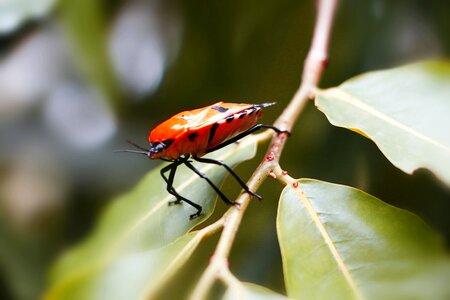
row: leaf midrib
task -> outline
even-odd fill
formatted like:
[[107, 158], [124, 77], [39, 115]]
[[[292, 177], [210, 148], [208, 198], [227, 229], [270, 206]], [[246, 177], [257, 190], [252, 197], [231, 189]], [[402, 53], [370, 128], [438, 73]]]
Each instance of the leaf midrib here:
[[[56, 284], [52, 290], [54, 292], [50, 292], [46, 298], [51, 298], [50, 295], [58, 292], [57, 291], [62, 289], [86, 274], [93, 272], [98, 269], [107, 264], [110, 259], [114, 256], [118, 246], [118, 245], [122, 244], [120, 242], [126, 239], [136, 228], [157, 211], [167, 203], [173, 196], [167, 195], [164, 199], [159, 202], [156, 206], [141, 218], [127, 231], [122, 235], [120, 239], [109, 248], [110, 250], [108, 254], [101, 256], [104, 258], [98, 261], [98, 263], [91, 264], [75, 273], [71, 276], [69, 276], [59, 282], [59, 284]], [[224, 160], [226, 159], [238, 151], [239, 151], [239, 148], [244, 148], [248, 146], [253, 142], [254, 142], [255, 138], [249, 138], [238, 144], [238, 145], [233, 151], [229, 151], [222, 156], [217, 159], [220, 160]], [[198, 176], [196, 174], [192, 174], [192, 176], [176, 189], [181, 190], [188, 187]], [[199, 170], [203, 173], [205, 173], [212, 168], [216, 167], [218, 166], [210, 164]]]
[[324, 225], [322, 223], [315, 209], [312, 205], [310, 201], [301, 188], [301, 184], [296, 188], [292, 188], [301, 200], [308, 213], [316, 226], [330, 251], [338, 266], [338, 267], [346, 280], [355, 296], [355, 298], [359, 300], [364, 299], [355, 281], [345, 263], [339, 252], [334, 244], [332, 239]]
[[[150, 295], [156, 290], [157, 290], [159, 286], [164, 280], [168, 273], [172, 267], [176, 265], [179, 261], [192, 246], [197, 247], [198, 243], [203, 239], [205, 235], [205, 231], [201, 230], [196, 232], [194, 237], [187, 243], [182, 247], [178, 253], [164, 271], [154, 284], [150, 287], [146, 289], [138, 299], [150, 299]], [[172, 243], [174, 243], [178, 240], [176, 240]]]
[[427, 142], [445, 150], [446, 152], [450, 153], [450, 148], [447, 146], [427, 136], [422, 133], [417, 131], [413, 128], [399, 121], [394, 119], [386, 114], [370, 106], [366, 103], [362, 101], [357, 97], [352, 95], [346, 91], [341, 88], [330, 88], [332, 89], [325, 90], [322, 95], [336, 98], [344, 102], [346, 102], [372, 115], [377, 118], [403, 130], [426, 142]]

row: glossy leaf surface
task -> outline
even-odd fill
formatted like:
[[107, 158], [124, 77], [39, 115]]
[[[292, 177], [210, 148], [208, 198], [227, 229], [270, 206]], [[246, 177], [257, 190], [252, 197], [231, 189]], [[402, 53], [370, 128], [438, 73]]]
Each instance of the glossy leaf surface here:
[[[214, 207], [216, 194], [205, 181], [187, 168], [180, 167], [176, 175], [175, 188], [182, 195], [203, 206], [203, 215], [193, 220], [189, 220], [189, 215], [195, 212], [194, 208], [184, 203], [168, 207], [168, 202], [175, 199], [167, 193], [165, 184], [159, 173], [159, 168], [152, 171], [129, 193], [114, 201], [101, 217], [98, 226], [87, 240], [67, 253], [56, 263], [51, 273], [51, 285], [46, 294], [47, 299], [111, 299], [134, 299], [138, 296], [148, 296], [171, 274], [178, 268], [197, 246], [202, 237], [202, 232], [186, 234], [194, 227], [203, 221], [211, 214]], [[232, 166], [253, 157], [256, 149], [256, 142], [251, 136], [237, 144], [233, 144], [209, 156], [221, 160]], [[193, 163], [216, 184], [221, 182], [226, 174], [225, 168], [214, 165]]]
[[277, 227], [282, 256], [286, 287], [288, 296], [299, 299], [448, 299], [450, 292], [448, 281], [450, 273], [450, 263], [448, 255], [439, 236], [420, 219], [411, 213], [391, 206], [374, 197], [354, 188], [313, 180], [301, 179], [298, 188], [286, 187], [281, 196], [277, 220]]
[[446, 183], [450, 185], [450, 63], [434, 61], [414, 64], [390, 70], [372, 72], [358, 76], [345, 82], [340, 86], [319, 92], [316, 103], [319, 109], [325, 113], [330, 122], [334, 125], [347, 128], [358, 132], [374, 141], [386, 157], [397, 167], [410, 174], [419, 168], [428, 168]]

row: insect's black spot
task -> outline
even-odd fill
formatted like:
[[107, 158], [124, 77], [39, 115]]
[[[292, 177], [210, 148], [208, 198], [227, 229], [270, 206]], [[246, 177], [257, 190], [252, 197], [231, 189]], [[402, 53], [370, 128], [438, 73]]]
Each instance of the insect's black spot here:
[[246, 115], [246, 113], [241, 113], [239, 117], [239, 119], [241, 119], [245, 117]]
[[210, 108], [218, 111], [221, 113], [225, 113], [224, 112], [228, 111], [228, 108], [223, 107], [218, 105], [215, 105]]
[[193, 132], [189, 134], [188, 137], [189, 141], [193, 142], [196, 138], [198, 135], [198, 133], [197, 132]]
[[161, 142], [165, 145], [163, 146], [167, 147], [170, 146], [174, 141], [174, 139], [168, 139]]
[[210, 131], [208, 139], [208, 143], [209, 145], [212, 140], [219, 125], [216, 123], [212, 125]]
[[234, 119], [234, 115], [232, 115], [228, 117], [227, 116], [226, 121], [227, 123], [231, 123]]

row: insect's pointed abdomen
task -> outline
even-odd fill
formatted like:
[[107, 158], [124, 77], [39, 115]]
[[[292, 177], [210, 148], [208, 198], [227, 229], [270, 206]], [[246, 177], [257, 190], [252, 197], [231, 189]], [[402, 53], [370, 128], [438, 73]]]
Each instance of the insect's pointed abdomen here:
[[272, 102], [270, 103], [266, 103], [256, 104], [252, 105], [257, 108], [263, 108], [272, 106], [276, 104], [276, 102]]

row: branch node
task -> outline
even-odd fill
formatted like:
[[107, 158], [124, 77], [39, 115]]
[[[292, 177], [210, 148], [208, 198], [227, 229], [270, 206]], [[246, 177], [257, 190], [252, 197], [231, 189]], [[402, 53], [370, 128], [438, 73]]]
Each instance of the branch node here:
[[275, 179], [277, 178], [277, 175], [272, 171], [271, 170], [268, 174], [268, 176], [269, 176]]
[[273, 161], [275, 158], [275, 153], [272, 151], [271, 151], [266, 155], [265, 160], [269, 162], [269, 161]]

